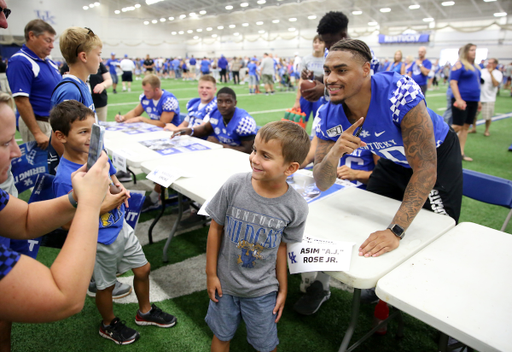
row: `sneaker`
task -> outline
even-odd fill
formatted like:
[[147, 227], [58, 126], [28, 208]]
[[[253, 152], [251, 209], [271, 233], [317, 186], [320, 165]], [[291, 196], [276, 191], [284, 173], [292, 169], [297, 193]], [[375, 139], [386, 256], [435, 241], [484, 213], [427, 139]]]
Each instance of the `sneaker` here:
[[135, 318], [135, 324], [143, 326], [152, 325], [160, 327], [165, 328], [171, 327], [175, 325], [177, 321], [176, 317], [167, 313], [163, 311], [154, 304], [151, 305], [152, 309], [148, 313], [142, 314], [139, 309]]
[[121, 171], [117, 171], [117, 172], [115, 175], [117, 179], [121, 182], [130, 182], [132, 181], [132, 177], [130, 173], [129, 172], [125, 172], [120, 170]]
[[128, 88], [128, 92], [131, 92], [131, 88]]
[[323, 289], [323, 284], [319, 281], [314, 281], [306, 290], [306, 294], [299, 299], [294, 306], [294, 310], [300, 314], [305, 315], [311, 315], [317, 312], [323, 303], [329, 299], [331, 294], [330, 291]]
[[151, 197], [147, 196], [146, 197], [142, 206], [141, 213], [147, 212], [153, 210], [155, 210], [161, 208], [161, 204], [160, 200], [155, 201], [157, 202], [152, 202]]
[[[117, 299], [125, 297], [131, 293], [132, 292], [132, 288], [129, 284], [124, 284], [116, 280], [115, 286], [112, 293], [112, 297], [113, 299]], [[96, 284], [94, 280], [91, 280], [87, 291], [87, 295], [91, 297], [95, 297], [96, 295], [97, 289]]]
[[117, 93], [116, 89], [113, 89], [113, 93], [116, 94], [117, 94]]
[[105, 326], [101, 321], [99, 332], [100, 336], [105, 338], [111, 340], [120, 345], [125, 345], [130, 344], [136, 341], [141, 335], [135, 330], [128, 327], [117, 317], [109, 324], [111, 325]]
[[372, 304], [377, 303], [379, 299], [375, 292], [375, 288], [370, 288], [372, 289], [365, 289], [361, 290], [361, 303], [366, 304]]
[[126, 90], [126, 88], [123, 88], [122, 91], [125, 92]]

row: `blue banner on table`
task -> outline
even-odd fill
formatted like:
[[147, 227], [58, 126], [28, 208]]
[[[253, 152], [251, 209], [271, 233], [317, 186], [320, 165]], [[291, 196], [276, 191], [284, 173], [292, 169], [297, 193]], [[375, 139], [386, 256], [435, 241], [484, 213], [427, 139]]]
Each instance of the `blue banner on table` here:
[[379, 34], [379, 44], [394, 43], [418, 43], [429, 42], [430, 34], [407, 34], [393, 35], [389, 35]]
[[38, 147], [36, 142], [32, 141], [23, 144], [19, 146], [21, 151], [21, 157], [12, 160], [12, 171], [14, 178], [15, 185], [19, 193], [21, 193], [34, 186], [37, 176], [48, 172], [48, 168], [47, 159], [48, 155], [46, 150], [42, 150]]
[[132, 192], [130, 193], [131, 197], [128, 200], [129, 207], [126, 209], [125, 218], [126, 222], [134, 229], [138, 221], [141, 211], [143, 203], [145, 199], [145, 195], [140, 193]]

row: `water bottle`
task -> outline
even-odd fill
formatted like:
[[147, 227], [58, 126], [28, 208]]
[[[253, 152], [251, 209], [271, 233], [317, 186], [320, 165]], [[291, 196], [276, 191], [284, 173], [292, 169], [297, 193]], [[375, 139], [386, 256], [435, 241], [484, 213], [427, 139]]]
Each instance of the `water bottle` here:
[[[375, 308], [374, 313], [373, 323], [373, 327], [377, 326], [381, 321], [383, 321], [389, 317], [389, 308], [386, 302], [385, 302], [381, 300], [380, 299]], [[386, 334], [387, 330], [387, 323], [385, 323], [377, 330], [374, 332], [377, 334], [382, 335]]]

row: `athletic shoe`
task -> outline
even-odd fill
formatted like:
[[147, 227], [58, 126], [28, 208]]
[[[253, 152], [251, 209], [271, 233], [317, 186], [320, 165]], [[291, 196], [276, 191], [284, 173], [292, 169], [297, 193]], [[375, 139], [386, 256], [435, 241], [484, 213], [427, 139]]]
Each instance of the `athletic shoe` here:
[[160, 200], [158, 200], [155, 202], [152, 201], [150, 196], [146, 196], [146, 197], [142, 206], [141, 213], [147, 212], [153, 210], [155, 210], [161, 208], [161, 204]]
[[115, 175], [117, 179], [121, 182], [128, 182], [132, 181], [132, 178], [130, 173], [119, 170]]
[[377, 303], [379, 299], [375, 292], [375, 288], [370, 288], [372, 289], [365, 289], [361, 290], [361, 303], [368, 304], [372, 304]]
[[[114, 289], [113, 289], [112, 293], [112, 297], [113, 299], [117, 299], [125, 297], [131, 293], [132, 289], [132, 288], [129, 284], [124, 284], [116, 280]], [[96, 284], [94, 280], [91, 280], [89, 286], [87, 293], [87, 295], [91, 297], [95, 297], [96, 295], [97, 289]]]
[[141, 335], [135, 330], [128, 327], [117, 317], [109, 324], [111, 325], [105, 326], [101, 321], [99, 332], [100, 336], [105, 338], [111, 340], [120, 345], [125, 345], [130, 344], [136, 341]]
[[123, 88], [122, 91], [125, 92], [126, 90], [126, 88]]
[[300, 314], [305, 315], [311, 315], [317, 312], [323, 303], [329, 299], [331, 294], [329, 290], [324, 290], [321, 281], [315, 281], [306, 289], [306, 293], [298, 300], [294, 306], [294, 310]]
[[128, 88], [128, 92], [131, 92], [131, 88]]
[[116, 94], [117, 94], [117, 93], [116, 89], [113, 89], [113, 93]]
[[166, 328], [171, 327], [175, 325], [177, 321], [176, 317], [167, 313], [163, 311], [154, 304], [151, 305], [152, 309], [148, 313], [142, 314], [139, 309], [135, 318], [135, 323], [142, 326], [153, 325], [159, 327]]

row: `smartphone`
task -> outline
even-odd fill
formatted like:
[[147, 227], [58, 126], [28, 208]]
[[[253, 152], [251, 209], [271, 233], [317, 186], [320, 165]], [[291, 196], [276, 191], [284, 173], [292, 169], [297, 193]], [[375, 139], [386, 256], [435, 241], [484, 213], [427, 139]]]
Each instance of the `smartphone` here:
[[103, 149], [104, 141], [105, 128], [99, 124], [93, 123], [92, 129], [89, 150], [87, 164], [87, 170], [89, 170], [99, 158]]

